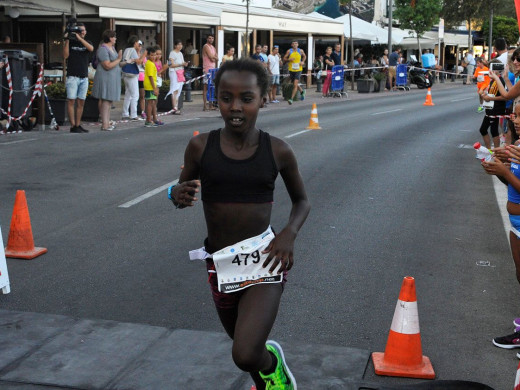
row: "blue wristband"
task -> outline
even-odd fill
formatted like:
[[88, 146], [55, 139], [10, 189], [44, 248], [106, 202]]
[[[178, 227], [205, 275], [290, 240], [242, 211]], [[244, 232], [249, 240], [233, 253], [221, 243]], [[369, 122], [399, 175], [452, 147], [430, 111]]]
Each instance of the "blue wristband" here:
[[175, 202], [175, 201], [172, 196], [172, 189], [176, 186], [174, 185], [173, 185], [169, 187], [168, 190], [168, 199], [169, 199]]

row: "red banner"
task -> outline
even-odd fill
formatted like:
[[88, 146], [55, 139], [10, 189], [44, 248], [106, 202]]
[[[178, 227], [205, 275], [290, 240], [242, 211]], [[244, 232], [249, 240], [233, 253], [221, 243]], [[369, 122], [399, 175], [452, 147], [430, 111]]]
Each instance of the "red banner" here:
[[519, 26], [519, 33], [520, 31], [520, 0], [515, 0], [515, 5], [517, 18], [517, 22]]

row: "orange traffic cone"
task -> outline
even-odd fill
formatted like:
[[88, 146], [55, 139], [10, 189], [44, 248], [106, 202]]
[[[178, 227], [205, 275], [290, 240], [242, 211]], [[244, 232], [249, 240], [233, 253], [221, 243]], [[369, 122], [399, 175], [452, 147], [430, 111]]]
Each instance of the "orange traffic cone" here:
[[16, 194], [14, 208], [12, 216], [7, 246], [5, 249], [5, 257], [25, 259], [32, 259], [47, 252], [46, 248], [35, 247], [34, 244], [32, 231], [27, 203], [24, 190], [18, 190]]
[[426, 106], [434, 106], [434, 104], [432, 100], [431, 89], [432, 88], [428, 88], [426, 99], [423, 105]]
[[199, 136], [199, 131], [194, 131], [193, 133], [193, 137], [197, 136], [198, 134]]
[[313, 129], [311, 130], [321, 129], [318, 122], [318, 116], [316, 103], [313, 103], [309, 125], [306, 129]]
[[518, 364], [516, 375], [514, 385], [514, 390], [520, 390], [520, 363]]
[[431, 379], [435, 379], [435, 374], [429, 358], [422, 355], [422, 351], [417, 306], [415, 284], [414, 278], [409, 276], [404, 278], [395, 311], [385, 351], [384, 353], [378, 352], [372, 353], [372, 358], [374, 365], [376, 374], [380, 375], [404, 377]]

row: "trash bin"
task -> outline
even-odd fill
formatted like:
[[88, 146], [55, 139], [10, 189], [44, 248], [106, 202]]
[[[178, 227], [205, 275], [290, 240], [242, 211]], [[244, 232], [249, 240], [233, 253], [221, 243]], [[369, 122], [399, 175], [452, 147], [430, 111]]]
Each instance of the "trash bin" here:
[[[4, 55], [8, 57], [13, 89], [18, 92], [13, 92], [11, 107], [11, 115], [15, 117], [21, 116], [31, 99], [33, 91], [31, 87], [36, 81], [35, 77], [36, 67], [38, 60], [36, 53], [31, 53], [21, 50], [3, 50]], [[6, 72], [2, 72], [2, 80], [1, 85], [7, 87], [2, 89], [1, 107], [7, 112], [9, 101], [9, 91]], [[27, 110], [27, 116], [30, 116], [32, 112], [32, 106]]]

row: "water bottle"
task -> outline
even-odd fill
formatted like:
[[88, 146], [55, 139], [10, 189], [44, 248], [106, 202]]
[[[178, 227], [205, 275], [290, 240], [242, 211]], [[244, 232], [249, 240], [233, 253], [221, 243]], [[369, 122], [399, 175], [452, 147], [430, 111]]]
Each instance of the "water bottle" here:
[[481, 161], [491, 161], [491, 160], [493, 156], [493, 152], [480, 144], [480, 142], [476, 142], [473, 146], [476, 151], [476, 158], [480, 160]]

